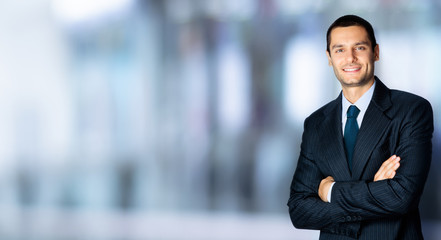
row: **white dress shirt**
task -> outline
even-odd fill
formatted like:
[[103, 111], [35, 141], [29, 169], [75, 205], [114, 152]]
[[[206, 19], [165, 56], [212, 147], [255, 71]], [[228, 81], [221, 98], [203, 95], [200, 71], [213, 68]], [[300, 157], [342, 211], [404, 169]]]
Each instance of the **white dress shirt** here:
[[[347, 100], [345, 96], [343, 94], [342, 101], [342, 128], [343, 134], [344, 136], [344, 131], [347, 118], [347, 113], [348, 109], [351, 105], [355, 105], [360, 111], [357, 117], [357, 122], [360, 130], [362, 122], [362, 121], [368, 107], [372, 98], [376, 83], [375, 79], [374, 82], [367, 92], [366, 92], [354, 103], [353, 104]], [[333, 182], [328, 192], [327, 198], [328, 202], [331, 202], [331, 197], [332, 189], [335, 183], [336, 182]]]

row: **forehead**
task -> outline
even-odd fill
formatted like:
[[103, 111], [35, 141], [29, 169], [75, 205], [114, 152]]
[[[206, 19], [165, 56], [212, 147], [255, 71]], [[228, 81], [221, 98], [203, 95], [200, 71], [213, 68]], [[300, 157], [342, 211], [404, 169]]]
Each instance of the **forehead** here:
[[330, 34], [330, 39], [331, 39], [330, 43], [331, 47], [336, 44], [347, 44], [359, 42], [366, 42], [371, 43], [368, 36], [367, 32], [364, 27], [358, 26], [350, 26], [348, 27], [338, 27], [333, 29]]

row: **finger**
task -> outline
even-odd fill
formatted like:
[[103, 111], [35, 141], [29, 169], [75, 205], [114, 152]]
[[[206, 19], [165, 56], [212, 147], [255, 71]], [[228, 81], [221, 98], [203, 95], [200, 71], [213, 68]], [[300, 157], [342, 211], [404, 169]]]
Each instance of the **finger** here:
[[398, 162], [396, 162], [393, 167], [393, 168], [391, 169], [396, 170], [400, 167], [400, 163]]
[[396, 170], [399, 168], [400, 164], [401, 163], [397, 162], [393, 165], [394, 166], [390, 168], [384, 176], [387, 179], [392, 179], [396, 174]]
[[399, 160], [399, 158], [396, 158], [394, 161], [389, 164], [388, 165], [385, 169], [387, 171], [392, 170], [394, 171], [398, 169], [400, 165]]
[[385, 179], [391, 179], [396, 175], [396, 171], [392, 170], [391, 170], [385, 175]]
[[398, 169], [399, 165], [400, 158], [395, 155], [393, 155], [381, 165], [379, 170], [377, 172], [374, 177], [374, 181], [392, 178], [395, 174], [394, 171]]
[[392, 156], [387, 160], [383, 163], [386, 165], [389, 165], [394, 163], [398, 161], [399, 161], [399, 157], [395, 155]]
[[396, 175], [396, 171], [391, 171], [388, 177], [390, 179], [391, 179]]
[[377, 180], [384, 179], [385, 177], [385, 175], [386, 171], [384, 171], [384, 167], [381, 171], [379, 170], [375, 175], [374, 179]]
[[400, 158], [398, 156], [394, 155], [393, 154], [390, 158], [383, 162], [379, 169], [374, 176], [374, 181], [380, 180], [393, 177], [395, 174], [396, 173], [392, 173], [398, 169], [399, 165]]
[[390, 158], [385, 161], [385, 162], [389, 162], [393, 161], [398, 157], [396, 155], [392, 155]]
[[395, 159], [396, 161], [396, 155], [391, 156], [390, 158], [383, 162], [382, 166], [381, 164], [379, 171], [378, 169], [379, 172], [382, 171], [389, 166], [389, 164], [393, 162]]
[[393, 171], [392, 176], [391, 174], [390, 179], [394, 178], [396, 174], [396, 171]]
[[395, 175], [395, 171], [394, 170], [390, 170], [385, 174], [384, 178], [385, 176], [385, 179], [389, 179], [393, 177]]
[[387, 174], [390, 169], [390, 166], [388, 165], [386, 165], [381, 168], [379, 170], [376, 174], [375, 177], [375, 179], [383, 179], [385, 178]]
[[388, 171], [388, 170], [392, 169], [396, 170], [399, 166], [399, 162], [400, 158], [398, 157], [396, 157], [387, 162], [387, 164], [385, 164], [384, 171]]
[[328, 182], [333, 182], [334, 180], [332, 176], [329, 176], [324, 179], [321, 181]]
[[382, 180], [390, 178], [389, 177], [388, 173], [393, 171], [385, 170], [380, 171], [382, 172], [377, 172], [377, 173], [374, 178], [374, 181]]

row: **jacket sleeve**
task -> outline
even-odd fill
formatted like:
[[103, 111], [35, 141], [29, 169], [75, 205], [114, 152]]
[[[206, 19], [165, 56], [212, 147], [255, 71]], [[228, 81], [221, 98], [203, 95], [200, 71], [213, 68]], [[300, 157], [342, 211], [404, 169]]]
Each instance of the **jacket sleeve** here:
[[[356, 219], [363, 220], [373, 219], [391, 216], [399, 216], [405, 214], [410, 210], [418, 207], [420, 197], [422, 193], [429, 169], [431, 161], [432, 152], [433, 116], [432, 109], [429, 103], [425, 99], [416, 104], [406, 113], [399, 132], [399, 143], [396, 151], [396, 155], [401, 157], [400, 166], [395, 177], [391, 179], [374, 182], [358, 181], [360, 182], [336, 182], [333, 188], [331, 197], [333, 205], [352, 216], [356, 216]], [[343, 218], [339, 219], [334, 220], [343, 222]]]
[[317, 139], [318, 135], [314, 133], [315, 127], [311, 126], [310, 121], [306, 118], [304, 128], [304, 132], [302, 138], [301, 150], [296, 169], [291, 185], [290, 196], [288, 203], [290, 217], [293, 224], [296, 228], [321, 230], [327, 232], [347, 235], [355, 237], [359, 228], [359, 223], [343, 223], [345, 224], [336, 223], [335, 219], [341, 218], [345, 216], [341, 208], [335, 207], [338, 206], [332, 203], [323, 202], [318, 195], [318, 189], [321, 180], [326, 177], [321, 172], [314, 159], [313, 152], [313, 146], [318, 143], [319, 139]]

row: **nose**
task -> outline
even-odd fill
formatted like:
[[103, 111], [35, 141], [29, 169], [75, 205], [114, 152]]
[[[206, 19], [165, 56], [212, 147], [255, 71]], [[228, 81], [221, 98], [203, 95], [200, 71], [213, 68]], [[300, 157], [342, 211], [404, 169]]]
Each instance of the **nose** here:
[[347, 61], [352, 63], [357, 61], [356, 51], [354, 50], [350, 51], [347, 51], [347, 57], [346, 55]]

